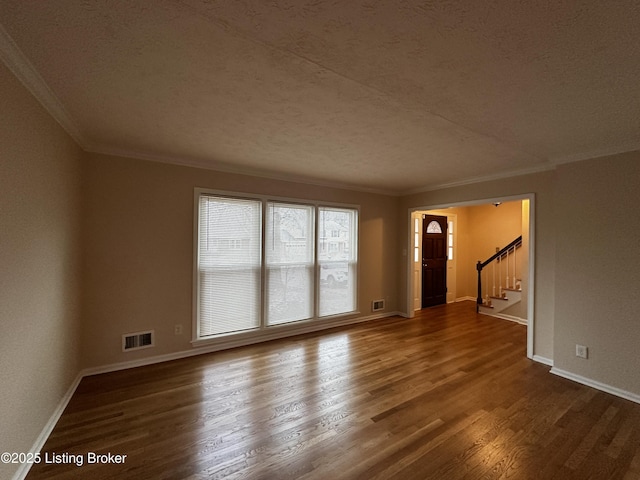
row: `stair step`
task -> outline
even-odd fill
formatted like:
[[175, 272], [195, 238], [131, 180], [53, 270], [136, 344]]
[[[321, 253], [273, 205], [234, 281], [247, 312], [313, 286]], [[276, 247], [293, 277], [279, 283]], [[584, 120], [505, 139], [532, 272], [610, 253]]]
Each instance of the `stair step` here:
[[500, 300], [508, 301], [510, 299], [507, 297], [491, 296], [490, 297], [491, 299]]

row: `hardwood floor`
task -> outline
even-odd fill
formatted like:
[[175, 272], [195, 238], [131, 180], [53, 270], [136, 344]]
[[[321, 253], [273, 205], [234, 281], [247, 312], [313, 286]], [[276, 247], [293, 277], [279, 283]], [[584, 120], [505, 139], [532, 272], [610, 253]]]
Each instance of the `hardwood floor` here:
[[[549, 368], [526, 359], [526, 329], [521, 325], [476, 314], [474, 302], [465, 302], [423, 310], [415, 319], [390, 318], [340, 329], [87, 378], [83, 380], [41, 453], [78, 455], [84, 464], [34, 464], [27, 479], [202, 479], [209, 478], [304, 479], [640, 479], [640, 405], [595, 390], [547, 373]], [[88, 452], [127, 456], [121, 464], [87, 464]]]

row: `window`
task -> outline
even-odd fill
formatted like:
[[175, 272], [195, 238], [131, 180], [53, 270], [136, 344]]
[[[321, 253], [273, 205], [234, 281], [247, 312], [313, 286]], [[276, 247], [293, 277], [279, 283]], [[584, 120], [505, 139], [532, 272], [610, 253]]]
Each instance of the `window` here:
[[199, 200], [199, 227], [197, 265], [198, 279], [198, 336], [201, 337], [255, 328], [260, 325], [261, 229], [261, 202], [252, 200], [206, 196], [202, 195]]
[[442, 233], [441, 227], [439, 223], [436, 220], [432, 221], [428, 224], [426, 232], [429, 234], [434, 234]]
[[197, 190], [196, 195], [197, 214], [196, 289], [195, 311], [197, 339], [201, 339], [213, 336], [267, 328], [283, 324], [354, 312], [357, 307], [357, 240], [358, 212], [356, 208], [333, 207], [274, 200], [239, 198]]
[[298, 205], [291, 205], [269, 202], [267, 209], [267, 221], [265, 257], [267, 270], [266, 277], [267, 289], [267, 324], [271, 325], [312, 318], [313, 314], [314, 239], [314, 210], [312, 206]]
[[328, 252], [321, 251], [318, 258], [320, 287], [319, 294], [319, 317], [354, 311], [356, 307], [356, 235], [357, 210], [347, 209], [320, 207], [319, 212], [319, 239], [326, 239], [328, 232], [331, 236]]
[[453, 236], [454, 232], [454, 225], [453, 221], [449, 221], [448, 224], [448, 260], [453, 260], [453, 250], [454, 240]]
[[420, 223], [418, 218], [414, 218], [414, 262], [416, 263], [420, 261], [420, 238]]

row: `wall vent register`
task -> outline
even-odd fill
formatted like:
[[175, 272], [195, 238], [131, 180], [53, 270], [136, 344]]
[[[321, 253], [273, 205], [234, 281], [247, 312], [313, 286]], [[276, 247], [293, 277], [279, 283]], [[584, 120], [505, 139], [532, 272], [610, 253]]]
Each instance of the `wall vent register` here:
[[376, 300], [372, 302], [372, 311], [379, 311], [384, 310], [385, 306], [385, 300], [383, 299], [379, 300]]
[[125, 351], [137, 350], [154, 346], [154, 331], [152, 330], [150, 331], [140, 332], [122, 335], [122, 350]]

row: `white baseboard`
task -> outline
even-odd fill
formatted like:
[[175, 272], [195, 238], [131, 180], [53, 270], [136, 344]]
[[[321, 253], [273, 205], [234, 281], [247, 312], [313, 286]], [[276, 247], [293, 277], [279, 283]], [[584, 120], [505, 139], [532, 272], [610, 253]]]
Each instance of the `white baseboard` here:
[[488, 314], [490, 315], [499, 318], [514, 322], [523, 325], [528, 326], [528, 320], [515, 316], [505, 314], [501, 313], [497, 313], [495, 314]]
[[89, 376], [118, 371], [165, 362], [202, 354], [209, 353], [199, 349], [175, 352], [168, 354], [158, 355], [130, 361], [122, 362], [84, 369], [81, 373], [83, 378]]
[[[189, 357], [208, 353], [238, 346], [228, 342], [173, 353], [149, 357], [137, 360], [84, 369], [78, 374], [56, 408], [33, 445], [31, 452], [40, 452], [72, 397], [81, 381], [84, 377], [103, 373], [107, 373]], [[244, 340], [243, 346], [274, 339], [285, 338], [327, 329], [395, 316], [407, 318], [405, 314], [398, 312], [381, 312], [367, 316], [337, 320], [321, 324], [316, 324], [316, 328], [309, 327], [293, 330], [282, 330], [275, 333], [272, 338], [268, 336], [262, 336], [251, 341]], [[24, 480], [29, 471], [31, 464], [24, 463], [15, 473], [11, 480]]]
[[481, 311], [480, 313], [484, 315], [502, 319], [510, 321], [521, 324], [522, 325], [528, 326], [528, 321], [529, 320], [518, 317], [510, 315], [499, 313], [489, 313], [486, 311]]
[[123, 370], [175, 360], [208, 353], [291, 337], [364, 322], [395, 316], [407, 317], [399, 312], [381, 312], [372, 315], [343, 319], [338, 319], [321, 323], [317, 322], [288, 326], [294, 328], [275, 328], [260, 335], [247, 336], [240, 334], [194, 343], [192, 349], [123, 362], [85, 369], [82, 373], [82, 377]]
[[553, 367], [553, 360], [538, 355], [534, 355], [533, 358], [533, 360], [537, 362], [548, 366]]
[[616, 387], [593, 380], [570, 372], [553, 367], [550, 371], [551, 373], [576, 382], [596, 389], [640, 404], [640, 395], [620, 389]]
[[[63, 397], [58, 404], [56, 408], [37, 438], [30, 452], [35, 453], [40, 452], [68, 404], [84, 376], [81, 371], [73, 381]], [[23, 480], [27, 475], [32, 465], [31, 463], [22, 463], [12, 478], [12, 480]]]
[[455, 299], [455, 302], [470, 301], [477, 302], [477, 297], [465, 296], [464, 297], [460, 297]]

